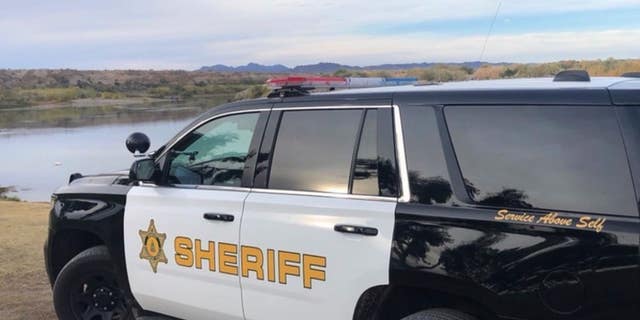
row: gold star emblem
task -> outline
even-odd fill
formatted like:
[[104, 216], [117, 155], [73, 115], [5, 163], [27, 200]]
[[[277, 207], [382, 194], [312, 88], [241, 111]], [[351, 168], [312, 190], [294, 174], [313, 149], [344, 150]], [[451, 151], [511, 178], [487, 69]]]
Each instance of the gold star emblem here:
[[158, 272], [157, 271], [158, 262], [169, 263], [164, 253], [163, 249], [163, 245], [166, 238], [166, 233], [158, 233], [156, 229], [155, 224], [153, 219], [151, 219], [147, 231], [139, 230], [139, 234], [141, 238], [142, 242], [142, 249], [140, 253], [140, 258], [148, 260], [154, 273]]

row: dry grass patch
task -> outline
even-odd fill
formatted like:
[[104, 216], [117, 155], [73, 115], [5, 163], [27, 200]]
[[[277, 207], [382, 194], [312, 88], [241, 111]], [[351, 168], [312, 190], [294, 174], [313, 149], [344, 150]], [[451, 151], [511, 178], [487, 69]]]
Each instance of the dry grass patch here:
[[45, 271], [43, 253], [43, 245], [47, 235], [48, 213], [51, 206], [47, 203], [37, 203], [0, 201], [0, 319], [7, 320], [30, 319], [55, 319], [56, 317], [53, 309], [51, 289]]

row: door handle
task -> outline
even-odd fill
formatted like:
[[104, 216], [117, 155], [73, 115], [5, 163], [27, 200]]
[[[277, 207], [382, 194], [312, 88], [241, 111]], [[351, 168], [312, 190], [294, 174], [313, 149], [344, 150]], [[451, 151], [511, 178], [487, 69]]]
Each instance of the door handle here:
[[347, 225], [338, 224], [334, 226], [334, 231], [340, 232], [344, 233], [359, 234], [367, 236], [376, 236], [378, 233], [378, 229], [370, 227]]
[[203, 218], [207, 220], [213, 220], [226, 222], [230, 222], [234, 221], [234, 216], [230, 214], [212, 213], [204, 213]]

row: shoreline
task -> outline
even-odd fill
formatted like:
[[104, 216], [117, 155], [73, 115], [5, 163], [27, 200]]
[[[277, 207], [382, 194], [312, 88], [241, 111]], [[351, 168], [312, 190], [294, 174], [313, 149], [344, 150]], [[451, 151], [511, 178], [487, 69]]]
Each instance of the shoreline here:
[[188, 97], [159, 98], [147, 96], [135, 96], [119, 98], [78, 98], [63, 102], [39, 102], [32, 105], [28, 105], [0, 106], [0, 112], [23, 111], [43, 111], [69, 108], [78, 109], [83, 109], [113, 107], [125, 109], [133, 109], [142, 106], [149, 106], [163, 104], [178, 104], [191, 103], [204, 100], [225, 98], [229, 101], [233, 100], [235, 94], [221, 93], [223, 94], [209, 94], [195, 95]]
[[102, 98], [83, 98], [75, 99], [65, 102], [44, 102], [32, 105], [8, 107], [0, 108], [0, 111], [13, 111], [36, 110], [44, 110], [66, 108], [86, 108], [99, 107], [122, 106], [128, 106], [149, 104], [158, 103], [168, 103], [173, 101], [171, 99], [163, 98], [139, 97], [127, 97], [125, 98], [116, 98], [112, 99]]
[[87, 126], [94, 126], [104, 124], [137, 123], [170, 120], [183, 119], [195, 116], [205, 110], [233, 100], [234, 95], [226, 94], [217, 94], [215, 95], [199, 95], [180, 100], [163, 99], [146, 97], [115, 99], [89, 98], [77, 99], [70, 102], [60, 103], [47, 103], [34, 106], [0, 108], [0, 135], [6, 135], [19, 131], [46, 128], [71, 128]]

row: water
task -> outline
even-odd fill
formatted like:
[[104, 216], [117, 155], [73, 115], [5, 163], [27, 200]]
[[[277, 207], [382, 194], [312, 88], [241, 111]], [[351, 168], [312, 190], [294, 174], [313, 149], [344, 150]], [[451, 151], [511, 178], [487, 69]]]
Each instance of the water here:
[[9, 195], [17, 195], [21, 200], [38, 201], [48, 201], [52, 192], [67, 182], [70, 174], [78, 172], [84, 174], [105, 173], [128, 169], [135, 158], [125, 148], [124, 141], [130, 133], [137, 131], [146, 133], [151, 139], [151, 150], [158, 148], [204, 111], [224, 102], [229, 97], [219, 97], [211, 99], [178, 103], [169, 103], [116, 107], [65, 108], [36, 110], [0, 110], [0, 186], [15, 186], [17, 192]]

